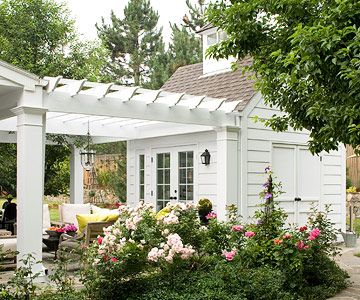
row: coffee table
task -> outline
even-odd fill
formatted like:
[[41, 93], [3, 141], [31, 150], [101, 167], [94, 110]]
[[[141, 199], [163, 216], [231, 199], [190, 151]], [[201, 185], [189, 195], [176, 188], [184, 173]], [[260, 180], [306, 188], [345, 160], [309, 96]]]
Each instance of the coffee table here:
[[55, 259], [57, 259], [57, 253], [59, 245], [59, 240], [60, 236], [48, 236], [43, 238], [43, 242], [47, 247], [49, 250], [50, 251], [54, 251], [55, 253]]

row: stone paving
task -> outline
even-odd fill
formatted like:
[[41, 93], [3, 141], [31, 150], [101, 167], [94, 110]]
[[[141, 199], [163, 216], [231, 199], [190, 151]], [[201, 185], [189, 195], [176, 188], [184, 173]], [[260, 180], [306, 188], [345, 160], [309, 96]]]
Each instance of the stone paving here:
[[349, 287], [334, 297], [330, 298], [332, 300], [360, 300], [360, 257], [353, 256], [356, 253], [360, 253], [360, 239], [358, 239], [356, 248], [348, 248], [342, 247], [342, 255], [338, 259], [339, 265], [349, 273], [351, 283]]

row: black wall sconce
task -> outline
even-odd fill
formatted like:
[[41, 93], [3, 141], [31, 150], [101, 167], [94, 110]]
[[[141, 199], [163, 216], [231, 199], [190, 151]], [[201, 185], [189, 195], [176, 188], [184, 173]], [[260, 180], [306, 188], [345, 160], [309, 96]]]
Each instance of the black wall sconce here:
[[206, 148], [205, 150], [201, 155], [201, 160], [202, 164], [207, 165], [211, 164], [210, 163], [210, 160], [211, 156], [208, 150]]

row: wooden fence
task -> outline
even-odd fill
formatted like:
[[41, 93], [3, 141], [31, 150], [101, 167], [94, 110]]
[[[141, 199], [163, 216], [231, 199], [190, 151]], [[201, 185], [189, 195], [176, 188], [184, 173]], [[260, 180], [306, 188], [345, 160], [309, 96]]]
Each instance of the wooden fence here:
[[120, 158], [120, 155], [116, 154], [105, 154], [101, 155], [96, 155], [95, 160], [95, 164], [91, 171], [87, 172], [85, 170], [84, 175], [84, 184], [85, 188], [95, 188], [97, 187], [96, 176], [96, 172], [103, 171], [111, 171], [116, 170], [117, 166], [117, 162]]
[[360, 188], [360, 156], [356, 156], [354, 152], [354, 150], [351, 146], [347, 146], [346, 149], [346, 156], [347, 178], [351, 180], [351, 185], [355, 186], [359, 188]]

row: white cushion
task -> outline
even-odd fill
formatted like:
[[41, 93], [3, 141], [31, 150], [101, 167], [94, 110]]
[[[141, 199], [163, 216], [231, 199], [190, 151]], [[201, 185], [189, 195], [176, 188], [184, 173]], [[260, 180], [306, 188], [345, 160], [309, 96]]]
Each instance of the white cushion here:
[[94, 214], [99, 214], [103, 215], [114, 214], [119, 214], [119, 210], [117, 209], [112, 209], [112, 210], [105, 208], [101, 208], [94, 205], [91, 206], [92, 212]]
[[43, 230], [45, 230], [51, 226], [50, 217], [49, 208], [48, 204], [43, 204]]
[[0, 239], [0, 244], [4, 245], [3, 250], [4, 252], [9, 250], [12, 251], [16, 251], [17, 249], [17, 241], [16, 237], [11, 238], [11, 237], [7, 238], [4, 238]]
[[85, 204], [63, 204], [59, 206], [61, 222], [70, 223], [75, 225], [78, 226], [77, 220], [76, 217], [77, 214], [90, 214], [91, 212], [91, 207], [89, 203]]

